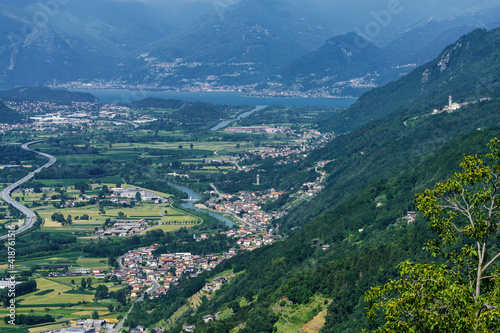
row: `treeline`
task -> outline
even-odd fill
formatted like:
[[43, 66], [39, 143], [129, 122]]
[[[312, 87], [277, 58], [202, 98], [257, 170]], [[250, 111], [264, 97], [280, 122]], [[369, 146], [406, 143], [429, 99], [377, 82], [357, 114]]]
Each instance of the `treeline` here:
[[118, 161], [102, 158], [95, 159], [90, 163], [79, 163], [78, 158], [73, 161], [68, 161], [68, 164], [59, 164], [55, 167], [47, 168], [40, 171], [36, 176], [35, 181], [42, 179], [91, 179], [96, 180], [103, 177], [111, 177], [120, 176], [128, 181], [126, 182], [144, 178], [144, 164], [152, 163], [149, 161], [144, 161], [137, 162], [133, 160], [123, 164]]
[[224, 105], [215, 105], [199, 102], [193, 103], [185, 103], [177, 110], [169, 114], [165, 113], [162, 114], [158, 113], [153, 114], [160, 119], [145, 126], [146, 129], [170, 131], [174, 130], [205, 131], [214, 126], [223, 119], [229, 118], [230, 114], [228, 107]]
[[160, 119], [150, 124], [144, 126], [144, 128], [150, 130], [144, 135], [134, 135], [133, 132], [130, 134], [118, 132], [114, 132], [105, 134], [101, 134], [96, 137], [97, 142], [103, 143], [108, 142], [113, 144], [116, 143], [137, 143], [160, 142], [178, 142], [183, 141], [182, 137], [176, 137], [163, 135], [159, 135], [159, 130], [172, 131], [176, 129], [175, 123], [168, 122]]
[[24, 177], [29, 174], [30, 170], [30, 169], [25, 168], [21, 167], [17, 167], [13, 168], [4, 168], [0, 173], [0, 182], [5, 183], [13, 183]]
[[80, 134], [69, 136], [49, 138], [46, 142], [42, 143], [42, 148], [44, 144], [51, 147], [51, 148], [49, 153], [53, 155], [77, 155], [82, 154], [95, 155], [99, 153], [98, 149], [92, 146], [91, 147], [92, 137], [87, 133], [78, 133]]
[[0, 119], [2, 119], [2, 123], [8, 123], [13, 124], [27, 121], [28, 120], [26, 116], [9, 107], [6, 105], [1, 101], [0, 102]]
[[[70, 252], [79, 249], [79, 245], [77, 242], [76, 237], [72, 236], [66, 236], [57, 234], [53, 234], [37, 232], [38, 233], [33, 233], [25, 237], [16, 237], [16, 256], [18, 259], [31, 257], [41, 255], [39, 254], [49, 255], [55, 253]], [[0, 258], [5, 261], [8, 258], [7, 247], [3, 245], [0, 249]]]
[[36, 174], [36, 179], [70, 179], [74, 178], [85, 179], [97, 178], [109, 176], [115, 176], [121, 172], [124, 169], [116, 163], [112, 163], [108, 164], [103, 164], [99, 165], [93, 164], [80, 164], [74, 165], [58, 164], [58, 167], [46, 168]]
[[20, 165], [22, 161], [34, 161], [38, 155], [31, 152], [25, 150], [20, 147], [20, 145], [0, 145], [0, 165], [7, 165], [11, 164], [16, 165]]
[[[20, 314], [15, 316], [15, 325], [25, 325], [30, 326], [45, 323], [55, 322], [55, 318], [49, 315], [41, 316], [30, 315]], [[4, 317], [4, 321], [6, 324], [10, 321], [12, 320], [9, 316], [5, 316], [7, 317]]]
[[36, 291], [37, 285], [35, 280], [29, 280], [15, 285], [15, 292], [9, 288], [5, 288], [0, 290], [0, 302], [4, 304], [4, 306], [9, 306], [10, 304], [10, 299], [12, 298], [10, 294], [14, 294], [16, 298], [17, 297]]
[[142, 108], [147, 109], [151, 108], [156, 109], [160, 108], [161, 109], [178, 109], [187, 103], [180, 100], [172, 99], [168, 99], [152, 98], [150, 97], [133, 102], [128, 104], [129, 107], [136, 108]]

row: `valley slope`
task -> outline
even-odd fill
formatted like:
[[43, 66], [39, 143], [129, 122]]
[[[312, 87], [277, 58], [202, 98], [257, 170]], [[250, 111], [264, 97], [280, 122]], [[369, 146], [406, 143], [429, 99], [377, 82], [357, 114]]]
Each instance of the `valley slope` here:
[[[294, 177], [292, 169], [302, 173], [317, 160], [333, 160], [325, 169], [329, 176], [325, 190], [313, 200], [292, 210], [280, 223], [289, 231], [289, 238], [280, 243], [238, 256], [225, 262], [213, 274], [230, 269], [240, 273], [235, 280], [196, 310], [179, 319], [177, 329], [186, 321], [196, 325], [198, 332], [229, 331], [237, 325], [244, 332], [272, 331], [275, 323], [290, 323], [294, 320], [278, 311], [284, 298], [300, 306], [310, 302], [312, 296], [317, 295], [329, 300], [328, 313], [322, 332], [343, 332], [374, 328], [382, 323], [369, 323], [364, 316], [365, 306], [363, 294], [369, 287], [397, 277], [396, 264], [407, 259], [429, 262], [433, 259], [422, 251], [423, 242], [432, 237], [420, 215], [410, 224], [404, 217], [414, 209], [414, 193], [430, 187], [438, 180], [442, 180], [457, 168], [459, 159], [465, 154], [479, 154], [485, 151], [486, 143], [500, 133], [499, 103], [497, 60], [499, 30], [489, 32], [477, 30], [451, 45], [435, 60], [400, 80], [363, 96], [357, 104], [322, 126], [350, 131], [336, 138], [323, 149], [313, 153], [300, 165], [294, 165], [287, 177]], [[140, 323], [153, 326], [183, 300], [172, 295], [147, 302], [135, 307], [127, 322], [133, 326]], [[433, 109], [444, 105], [450, 94], [471, 102], [485, 95], [492, 99], [463, 106], [457, 111], [432, 114]], [[233, 315], [206, 325], [202, 316], [228, 310]], [[491, 73], [491, 85], [482, 85], [481, 76], [485, 73]], [[476, 87], [491, 87], [486, 92]], [[429, 76], [421, 76], [428, 68]], [[323, 250], [321, 245], [329, 245], [329, 249]]]

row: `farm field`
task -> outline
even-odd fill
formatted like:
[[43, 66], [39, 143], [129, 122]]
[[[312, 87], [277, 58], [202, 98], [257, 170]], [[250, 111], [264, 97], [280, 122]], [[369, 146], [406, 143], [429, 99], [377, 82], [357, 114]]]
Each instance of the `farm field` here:
[[180, 225], [164, 224], [166, 225], [161, 225], [155, 226], [147, 230], [161, 230], [164, 232], [173, 232], [178, 230], [183, 227], [187, 227], [188, 228], [192, 226], [188, 225]]
[[[107, 259], [103, 258], [81, 258], [81, 252], [70, 252], [72, 253], [67, 253], [56, 256], [50, 256], [33, 259], [24, 260], [21, 262], [17, 262], [21, 267], [25, 268], [29, 268], [34, 266], [51, 265], [69, 265], [73, 268], [99, 268], [103, 270], [109, 269]], [[0, 269], [2, 269], [1, 265]]]
[[[30, 328], [30, 332], [39, 332], [52, 329], [67, 327], [70, 320], [85, 318], [89, 318], [93, 311], [97, 311], [101, 318], [112, 318], [116, 319], [119, 315], [124, 315], [126, 311], [117, 313], [109, 312], [108, 305], [116, 306], [116, 301], [112, 300], [105, 300], [94, 303], [94, 296], [95, 290], [85, 290], [80, 294], [76, 291], [80, 284], [81, 278], [91, 278], [93, 288], [97, 287], [100, 283], [106, 285], [110, 291], [116, 291], [124, 286], [115, 286], [112, 282], [105, 283], [101, 280], [88, 276], [77, 276], [75, 277], [64, 277], [36, 278], [37, 286], [37, 291], [16, 298], [16, 314], [27, 314], [41, 316], [48, 314], [56, 318], [56, 323], [52, 323], [48, 325]], [[0, 333], [11, 326], [7, 326], [2, 320], [0, 323]], [[0, 308], [0, 317], [4, 317], [8, 312], [8, 308]], [[86, 259], [89, 263], [96, 261], [92, 259]], [[73, 279], [75, 284], [70, 283]]]
[[322, 297], [316, 296], [309, 304], [301, 305], [291, 303], [286, 299], [281, 301], [273, 307], [274, 312], [279, 315], [280, 318], [276, 324], [278, 332], [284, 332], [288, 333], [295, 332], [299, 332], [318, 333], [324, 324], [328, 301]]
[[[59, 193], [54, 191], [41, 193], [23, 192], [20, 190], [14, 192], [14, 197], [20, 197], [20, 202], [32, 207], [34, 203], [46, 202], [46, 204], [32, 208], [45, 220], [40, 231], [46, 232], [73, 235], [84, 237], [90, 235], [108, 219], [124, 218], [125, 219], [144, 219], [154, 221], [158, 221], [164, 224], [185, 224], [188, 226], [199, 222], [199, 219], [186, 213], [171, 207], [169, 203], [158, 204], [151, 202], [144, 202], [133, 207], [105, 207], [104, 212], [100, 210], [98, 204], [80, 207], [75, 207], [55, 208], [53, 204], [58, 201], [49, 198]], [[74, 184], [83, 180], [73, 179], [67, 182], [68, 186], [61, 188], [66, 191], [68, 197], [77, 199], [81, 193], [68, 184]], [[71, 225], [61, 225], [61, 223], [52, 220], [51, 217], [54, 213], [59, 213], [66, 217], [71, 214], [72, 221]], [[92, 190], [85, 192], [88, 194], [98, 193], [101, 188], [105, 185], [109, 188], [115, 187], [115, 184], [108, 183], [106, 184], [92, 184]], [[165, 198], [170, 198], [172, 195], [144, 189]], [[167, 228], [162, 229], [176, 230], [183, 226], [176, 225], [175, 227]], [[124, 184], [123, 188], [143, 188]], [[88, 214], [88, 219], [82, 220], [81, 217]], [[47, 180], [39, 180], [45, 184]], [[124, 215], [119, 217], [122, 212]]]

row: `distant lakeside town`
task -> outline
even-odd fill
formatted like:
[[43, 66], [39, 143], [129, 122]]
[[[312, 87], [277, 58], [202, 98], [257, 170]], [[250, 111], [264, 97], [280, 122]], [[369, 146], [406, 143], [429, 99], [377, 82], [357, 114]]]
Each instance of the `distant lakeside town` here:
[[[85, 83], [76, 81], [67, 83], [51, 84], [47, 86], [56, 89], [118, 89], [138, 91], [152, 91], [175, 92], [225, 92], [240, 93], [245, 96], [254, 97], [275, 97], [298, 98], [343, 98], [356, 99], [357, 97], [350, 95], [345, 95], [341, 94], [341, 89], [323, 89], [319, 88], [306, 91], [301, 91], [290, 89], [267, 89], [261, 90], [255, 89], [256, 84], [242, 85], [216, 85], [209, 83], [197, 84], [180, 86], [163, 86], [141, 85], [129, 84], [117, 82], [99, 82]], [[339, 85], [347, 85], [356, 88], [370, 88], [377, 87], [371, 82], [367, 83], [362, 78], [353, 80], [346, 82], [339, 82]]]

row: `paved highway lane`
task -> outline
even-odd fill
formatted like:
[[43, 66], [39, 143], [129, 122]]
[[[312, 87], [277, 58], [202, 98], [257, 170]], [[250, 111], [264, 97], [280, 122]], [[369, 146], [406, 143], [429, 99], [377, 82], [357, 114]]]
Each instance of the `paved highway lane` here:
[[[10, 185], [0, 192], [0, 199], [7, 203], [12, 205], [26, 216], [26, 222], [17, 230], [13, 232], [16, 234], [20, 233], [32, 227], [36, 221], [36, 216], [33, 211], [32, 211], [11, 198], [10, 194], [23, 183], [33, 178], [35, 174], [41, 171], [42, 169], [47, 168], [54, 164], [57, 160], [54, 156], [44, 153], [39, 152], [29, 148], [30, 145], [41, 142], [46, 140], [39, 140], [22, 144], [21, 148], [28, 151], [33, 152], [49, 159], [49, 162], [44, 165], [21, 179]], [[5, 239], [9, 235], [2, 235], [0, 239]]]

